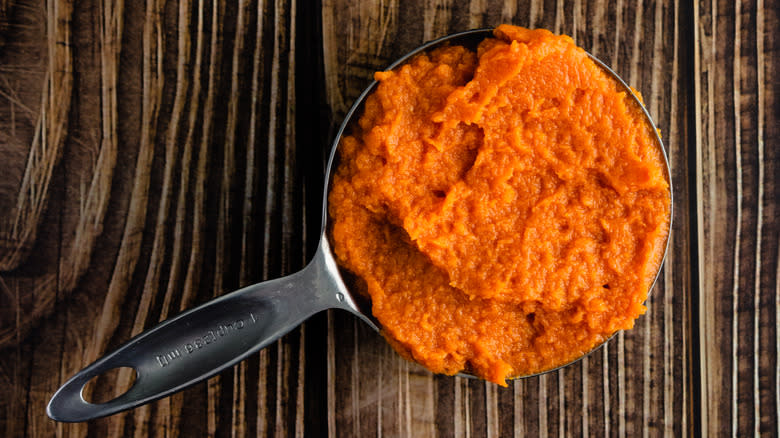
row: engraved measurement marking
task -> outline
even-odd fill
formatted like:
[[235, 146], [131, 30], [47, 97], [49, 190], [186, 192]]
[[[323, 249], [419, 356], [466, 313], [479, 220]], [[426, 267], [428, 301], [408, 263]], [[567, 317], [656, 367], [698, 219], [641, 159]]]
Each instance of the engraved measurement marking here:
[[[175, 348], [168, 352], [155, 356], [156, 361], [161, 368], [169, 365], [175, 360], [185, 357], [181, 352], [186, 352], [188, 355], [219, 341], [223, 337], [233, 334], [244, 328], [247, 324], [243, 319], [240, 318], [230, 323], [219, 323], [215, 329], [209, 330], [203, 335], [195, 338], [189, 342], [186, 342], [181, 348]], [[255, 315], [250, 311], [248, 324], [255, 324], [258, 321]]]
[[169, 364], [173, 360], [181, 357], [181, 354], [178, 348], [171, 351], [162, 355], [157, 355], [156, 358], [160, 366], [163, 367]]

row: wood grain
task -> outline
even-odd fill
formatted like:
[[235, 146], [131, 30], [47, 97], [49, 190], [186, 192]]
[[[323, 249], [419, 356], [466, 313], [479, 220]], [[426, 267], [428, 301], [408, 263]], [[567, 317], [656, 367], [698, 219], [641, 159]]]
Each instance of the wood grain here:
[[[0, 94], [7, 104], [2, 109], [1, 137], [4, 145], [0, 150], [0, 158], [10, 169], [11, 175], [1, 189], [11, 199], [2, 202], [4, 214], [0, 218], [0, 271], [14, 270], [27, 257], [33, 248], [49, 196], [54, 169], [61, 156], [67, 130], [73, 80], [70, 20], [73, 8], [72, 2], [46, 2], [41, 18], [29, 4], [18, 4], [22, 25], [11, 34], [13, 41], [6, 45], [5, 72], [0, 73]], [[56, 287], [54, 275], [49, 275], [37, 286], [42, 289], [38, 300], [32, 299], [33, 292], [22, 291], [18, 305], [2, 305], [0, 324], [0, 345], [8, 344], [26, 335], [34, 323], [51, 312]], [[17, 308], [25, 302], [25, 318], [20, 318], [14, 325], [10, 324], [13, 309]], [[22, 150], [26, 156], [19, 182], [13, 172]], [[0, 5], [7, 14], [11, 4]], [[46, 35], [42, 45], [37, 31]], [[69, 292], [75, 285], [67, 284], [65, 289]], [[20, 109], [24, 120], [17, 120]]]
[[[0, 433], [4, 436], [456, 436], [460, 437], [778, 435], [780, 325], [780, 182], [778, 81], [780, 8], [775, 0], [671, 2], [657, 0], [397, 1], [147, 0], [143, 2], [17, 0], [9, 10], [0, 59], [0, 206], [4, 215], [16, 204], [42, 103], [41, 92], [47, 70], [62, 75], [52, 90], [67, 91], [68, 65], [72, 66], [72, 94], [65, 115], [59, 164], [50, 168], [49, 192], [28, 257], [0, 274]], [[454, 32], [506, 22], [567, 33], [639, 90], [662, 133], [671, 165], [674, 190], [674, 227], [666, 262], [635, 329], [619, 334], [581, 362], [544, 376], [513, 381], [508, 388], [457, 377], [438, 376], [399, 358], [380, 336], [349, 314], [333, 311], [317, 315], [270, 347], [223, 374], [172, 397], [121, 415], [82, 424], [55, 424], [44, 415], [47, 399], [66, 378], [136, 333], [175, 313], [247, 284], [291, 273], [303, 267], [316, 248], [320, 227], [324, 167], [335, 127], [377, 70], [427, 40]], [[128, 374], [99, 380], [93, 395], [108, 398], [129, 384]], [[63, 64], [49, 64], [46, 44], [73, 57]]]
[[[18, 198], [11, 212], [11, 217], [4, 217], [5, 221], [0, 221], [0, 270], [5, 271], [13, 270], [27, 257], [35, 241], [40, 221], [48, 199], [53, 171], [61, 155], [67, 127], [73, 79], [70, 23], [73, 6], [71, 2], [58, 2], [48, 1], [45, 6], [46, 51], [45, 72], [40, 92], [40, 106], [22, 179], [18, 192]], [[14, 96], [17, 91], [11, 88], [3, 93], [8, 100], [12, 109], [9, 118], [14, 119], [13, 105], [25, 105]], [[2, 15], [7, 12], [10, 5], [0, 5], [0, 21], [4, 21]], [[16, 127], [13, 119], [10, 124], [11, 139], [16, 140], [14, 133]]]

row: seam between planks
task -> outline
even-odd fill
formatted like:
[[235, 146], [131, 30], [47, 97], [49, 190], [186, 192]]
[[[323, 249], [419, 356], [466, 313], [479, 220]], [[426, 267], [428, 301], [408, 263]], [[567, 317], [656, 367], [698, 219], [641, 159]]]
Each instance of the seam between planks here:
[[[739, 369], [738, 354], [738, 338], [739, 332], [738, 327], [739, 319], [738, 306], [740, 293], [739, 288], [740, 266], [740, 253], [742, 218], [742, 162], [740, 108], [741, 92], [740, 88], [741, 70], [740, 60], [741, 56], [741, 41], [740, 28], [741, 2], [736, 0], [734, 19], [735, 20], [732, 86], [733, 90], [734, 121], [734, 134], [736, 185], [736, 223], [734, 241], [734, 253], [732, 293], [732, 334], [731, 345], [732, 349], [731, 390], [731, 429], [733, 437], [737, 437], [738, 427], [739, 406], [737, 397], [738, 393], [738, 373]], [[713, 142], [713, 136], [708, 141]], [[715, 49], [713, 44], [713, 53]]]
[[[764, 109], [764, 76], [763, 69], [764, 63], [763, 50], [764, 27], [763, 18], [764, 4], [763, 0], [758, 0], [756, 10], [756, 52], [757, 104], [757, 132], [758, 168], [757, 216], [756, 233], [757, 239], [755, 252], [754, 291], [754, 346], [753, 357], [754, 373], [753, 377], [754, 401], [754, 435], [759, 436], [761, 419], [760, 413], [761, 403], [759, 381], [759, 360], [760, 354], [759, 339], [761, 283], [763, 215], [764, 181], [764, 143], [763, 139], [765, 110]], [[776, 395], [780, 394], [780, 389], [775, 388]], [[780, 418], [775, 418], [776, 423], [780, 423]], [[780, 364], [780, 358], [776, 358], [776, 362]]]

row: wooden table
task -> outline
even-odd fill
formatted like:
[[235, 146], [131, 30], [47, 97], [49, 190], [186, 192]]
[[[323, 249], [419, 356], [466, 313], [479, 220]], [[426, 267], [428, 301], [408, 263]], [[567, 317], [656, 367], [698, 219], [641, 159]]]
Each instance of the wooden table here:
[[[780, 9], [777, 0], [673, 2], [645, 0], [586, 1], [534, 0], [503, 4], [495, 0], [402, 2], [324, 0], [321, 4], [295, 1], [124, 0], [1, 0], [0, 9], [0, 271], [0, 436], [257, 436], [390, 436], [755, 435], [778, 436], [779, 366], [780, 96]], [[375, 71], [426, 40], [457, 31], [505, 22], [567, 33], [639, 89], [664, 136], [674, 175], [674, 231], [666, 264], [634, 330], [619, 334], [591, 356], [561, 370], [501, 387], [480, 381], [434, 375], [399, 358], [377, 334], [348, 314], [333, 311], [319, 314], [266, 350], [204, 384], [132, 412], [84, 424], [58, 424], [45, 417], [45, 403], [65, 379], [96, 358], [161, 319], [240, 286], [294, 272], [312, 255], [319, 235], [324, 160], [338, 122]], [[108, 398], [127, 378], [121, 375], [99, 381], [93, 395]]]

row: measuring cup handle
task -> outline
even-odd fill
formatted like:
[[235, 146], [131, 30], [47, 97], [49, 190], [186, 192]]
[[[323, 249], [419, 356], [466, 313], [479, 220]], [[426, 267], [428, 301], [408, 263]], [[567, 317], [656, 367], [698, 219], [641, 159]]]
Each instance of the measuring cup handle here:
[[[320, 250], [310, 264], [300, 272], [281, 278], [253, 285], [223, 296], [165, 321], [132, 339], [113, 352], [90, 365], [75, 375], [55, 393], [47, 408], [48, 415], [55, 420], [67, 422], [84, 421], [109, 415], [147, 403], [178, 391], [208, 378], [246, 358], [279, 338], [319, 311], [334, 307], [346, 308], [344, 294], [339, 292], [326, 265], [328, 256]], [[92, 379], [112, 369], [122, 367], [134, 368], [137, 376], [132, 388], [122, 395], [106, 403], [93, 404], [86, 401], [82, 394], [84, 386]]]

